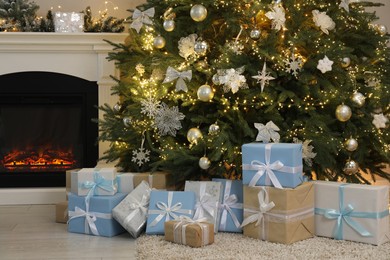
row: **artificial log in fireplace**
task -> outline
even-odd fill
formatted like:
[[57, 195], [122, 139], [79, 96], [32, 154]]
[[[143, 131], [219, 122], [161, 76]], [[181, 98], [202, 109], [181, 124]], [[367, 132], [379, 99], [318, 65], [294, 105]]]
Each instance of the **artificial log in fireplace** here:
[[98, 90], [97, 83], [78, 78], [73, 76], [50, 72], [20, 72], [0, 76], [0, 187], [60, 187], [65, 186], [65, 171], [76, 168], [95, 167], [98, 157], [97, 137], [98, 133], [98, 125], [91, 120], [98, 117]]

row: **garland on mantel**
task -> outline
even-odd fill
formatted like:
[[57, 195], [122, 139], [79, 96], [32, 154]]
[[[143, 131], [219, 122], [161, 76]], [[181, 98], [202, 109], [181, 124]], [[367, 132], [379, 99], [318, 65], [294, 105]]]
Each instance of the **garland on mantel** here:
[[[46, 17], [38, 17], [36, 13], [39, 7], [35, 2], [29, 2], [29, 0], [0, 0], [0, 32], [55, 32], [53, 14], [51, 10], [48, 11]], [[119, 33], [124, 31], [124, 19], [119, 19], [112, 16], [108, 16], [106, 11], [100, 14], [98, 18], [92, 16], [91, 8], [88, 6], [85, 10], [80, 12], [84, 14], [84, 32], [108, 32]]]

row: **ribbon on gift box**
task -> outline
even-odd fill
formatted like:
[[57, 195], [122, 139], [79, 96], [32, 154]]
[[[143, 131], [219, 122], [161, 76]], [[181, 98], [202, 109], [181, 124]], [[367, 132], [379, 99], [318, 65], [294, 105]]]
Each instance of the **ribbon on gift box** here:
[[237, 209], [241, 209], [243, 208], [243, 204], [242, 203], [238, 203], [238, 199], [236, 195], [234, 194], [229, 194], [231, 193], [231, 189], [232, 181], [228, 179], [225, 183], [224, 196], [223, 201], [220, 206], [222, 210], [220, 226], [219, 225], [219, 230], [224, 231], [225, 231], [227, 223], [227, 219], [228, 213], [231, 217], [233, 222], [238, 229], [241, 225], [236, 215], [233, 211], [233, 208]]
[[147, 211], [148, 209], [150, 196], [143, 195], [141, 201], [139, 201], [133, 197], [130, 197], [132, 201], [129, 206], [129, 209], [133, 211], [124, 219], [124, 223], [126, 224], [130, 222], [137, 214], [140, 214], [142, 218], [145, 218], [146, 220], [147, 215]]
[[358, 212], [354, 211], [353, 205], [349, 204], [345, 205], [344, 199], [345, 187], [349, 184], [341, 184], [339, 187], [339, 209], [331, 209], [315, 208], [315, 214], [319, 215], [323, 215], [326, 219], [336, 219], [337, 221], [335, 226], [333, 235], [336, 240], [343, 240], [343, 223], [346, 223], [363, 237], [370, 237], [373, 235], [361, 225], [352, 218], [360, 218], [379, 219], [385, 217], [389, 215], [389, 211], [387, 210], [380, 212]]
[[76, 206], [74, 211], [69, 211], [69, 218], [68, 223], [74, 219], [77, 218], [81, 217], [85, 217], [85, 233], [89, 235], [89, 231], [91, 231], [93, 235], [99, 236], [99, 233], [97, 227], [95, 223], [97, 219], [97, 218], [110, 219], [112, 218], [112, 214], [108, 213], [90, 212], [89, 209], [89, 201], [86, 201], [86, 209], [85, 211], [82, 209]]
[[284, 189], [275, 174], [273, 170], [277, 171], [294, 174], [295, 173], [301, 173], [303, 169], [303, 165], [293, 167], [285, 166], [282, 162], [278, 160], [271, 163], [271, 157], [272, 143], [265, 144], [265, 164], [257, 160], [253, 160], [250, 164], [243, 164], [243, 170], [253, 170], [258, 172], [254, 175], [249, 183], [249, 186], [254, 187], [257, 183], [260, 178], [266, 173], [266, 183], [272, 183], [275, 188]]
[[248, 208], [244, 208], [244, 214], [247, 213], [252, 214], [250, 215], [244, 219], [243, 224], [242, 222], [241, 227], [243, 227], [251, 223], [257, 222], [256, 223], [255, 225], [256, 227], [260, 225], [262, 226], [262, 238], [264, 241], [265, 237], [265, 227], [264, 223], [265, 219], [264, 214], [265, 214], [269, 211], [275, 206], [274, 202], [269, 202], [269, 196], [267, 191], [264, 187], [260, 187], [262, 188], [258, 194], [259, 208], [259, 210], [253, 210]]
[[210, 234], [209, 225], [205, 223], [207, 223], [207, 218], [202, 218], [195, 220], [192, 219], [187, 216], [181, 216], [178, 218], [178, 222], [174, 225], [174, 229], [173, 233], [174, 237], [174, 242], [177, 243], [186, 245], [187, 244], [186, 239], [186, 230], [187, 226], [193, 224], [197, 225], [201, 228], [202, 234], [202, 245], [206, 245], [209, 244], [209, 232]]
[[178, 215], [174, 213], [185, 214], [192, 214], [192, 209], [181, 209], [182, 207], [182, 203], [178, 202], [172, 206], [173, 192], [168, 192], [167, 204], [162, 201], [158, 201], [156, 204], [157, 209], [150, 209], [148, 210], [148, 214], [159, 214], [153, 221], [150, 225], [152, 227], [156, 225], [165, 217], [165, 222], [170, 220], [171, 216], [174, 219], [178, 219]]
[[89, 189], [86, 200], [93, 196], [93, 195], [97, 195], [97, 188], [99, 188], [109, 192], [113, 192], [116, 190], [114, 182], [114, 180], [107, 180], [98, 172], [94, 172], [93, 176], [94, 180], [92, 181], [86, 181], [82, 183], [81, 184], [81, 188], [85, 189]]
[[195, 207], [194, 220], [200, 219], [206, 217], [206, 213], [213, 218], [215, 217], [215, 211], [218, 207], [218, 201], [215, 200], [210, 194], [206, 192], [207, 183], [201, 182], [200, 181], [199, 200], [196, 202]]

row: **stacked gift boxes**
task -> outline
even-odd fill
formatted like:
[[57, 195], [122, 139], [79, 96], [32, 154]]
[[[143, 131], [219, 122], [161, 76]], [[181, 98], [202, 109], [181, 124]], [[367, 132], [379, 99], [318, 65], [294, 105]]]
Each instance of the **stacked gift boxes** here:
[[302, 153], [302, 144], [270, 143], [266, 144], [260, 143], [250, 143], [242, 146], [243, 177], [244, 191], [244, 219], [242, 225], [244, 235], [250, 237], [268, 241], [289, 244], [305, 239], [313, 237], [314, 233], [314, 192], [313, 183], [303, 182]]
[[111, 237], [123, 233], [125, 229], [112, 217], [112, 209], [127, 195], [122, 193], [117, 193], [117, 186], [115, 180], [117, 173], [115, 168], [84, 168], [77, 171], [71, 171], [71, 190], [68, 196], [69, 202], [68, 207], [69, 213], [68, 228], [68, 232], [89, 234], [101, 236]]

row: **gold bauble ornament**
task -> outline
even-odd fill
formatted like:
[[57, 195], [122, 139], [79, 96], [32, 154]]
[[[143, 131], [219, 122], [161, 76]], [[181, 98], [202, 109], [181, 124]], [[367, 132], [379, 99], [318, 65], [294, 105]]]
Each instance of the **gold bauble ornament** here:
[[336, 117], [339, 121], [344, 122], [348, 121], [351, 117], [352, 116], [352, 112], [350, 107], [346, 105], [340, 105], [336, 108], [335, 115]]
[[377, 26], [376, 28], [379, 33], [383, 36], [385, 36], [387, 33], [387, 27], [384, 25], [377, 25]]
[[250, 33], [250, 37], [252, 40], [256, 40], [255, 41], [260, 39], [261, 35], [261, 31], [258, 29], [254, 29], [253, 30], [252, 29]]
[[209, 126], [209, 134], [212, 135], [213, 135], [217, 134], [220, 130], [220, 126], [216, 123], [212, 124]]
[[362, 93], [358, 92], [354, 92], [351, 98], [351, 99], [358, 108], [359, 106], [359, 108], [364, 106], [365, 102], [365, 97]]
[[199, 159], [199, 164], [200, 168], [206, 170], [211, 166], [211, 162], [208, 157], [204, 156]]
[[359, 167], [358, 163], [353, 160], [348, 160], [345, 165], [343, 169], [343, 172], [347, 175], [351, 175], [355, 174], [359, 171]]
[[208, 11], [207, 10], [204, 6], [200, 4], [197, 4], [193, 6], [190, 11], [190, 15], [193, 20], [197, 22], [200, 22], [206, 19]]
[[132, 118], [130, 117], [124, 117], [123, 120], [124, 125], [127, 127], [131, 126], [132, 120]]
[[154, 41], [153, 42], [153, 46], [158, 49], [161, 49], [165, 47], [166, 42], [165, 38], [159, 35], [160, 36], [155, 37]]
[[200, 41], [195, 42], [194, 49], [194, 51], [199, 55], [203, 55], [201, 56], [205, 55], [209, 47], [208, 43], [205, 41], [200, 40]]
[[350, 139], [346, 140], [345, 145], [344, 143], [346, 150], [347, 150], [351, 152], [355, 151], [358, 147], [358, 143], [357, 140], [351, 137]]
[[214, 97], [214, 93], [212, 89], [209, 85], [205, 84], [200, 87], [199, 88], [197, 92], [197, 96], [199, 100], [206, 102], [210, 101]]
[[345, 68], [349, 67], [351, 63], [351, 59], [349, 57], [346, 57], [342, 58], [341, 62], [341, 66], [344, 68]]
[[202, 138], [203, 138], [203, 136], [201, 132], [198, 128], [192, 128], [188, 130], [187, 135], [187, 140], [192, 144], [197, 144], [197, 141]]
[[173, 20], [166, 20], [163, 22], [163, 26], [165, 30], [165, 31], [170, 32], [172, 32], [175, 28], [175, 21]]

